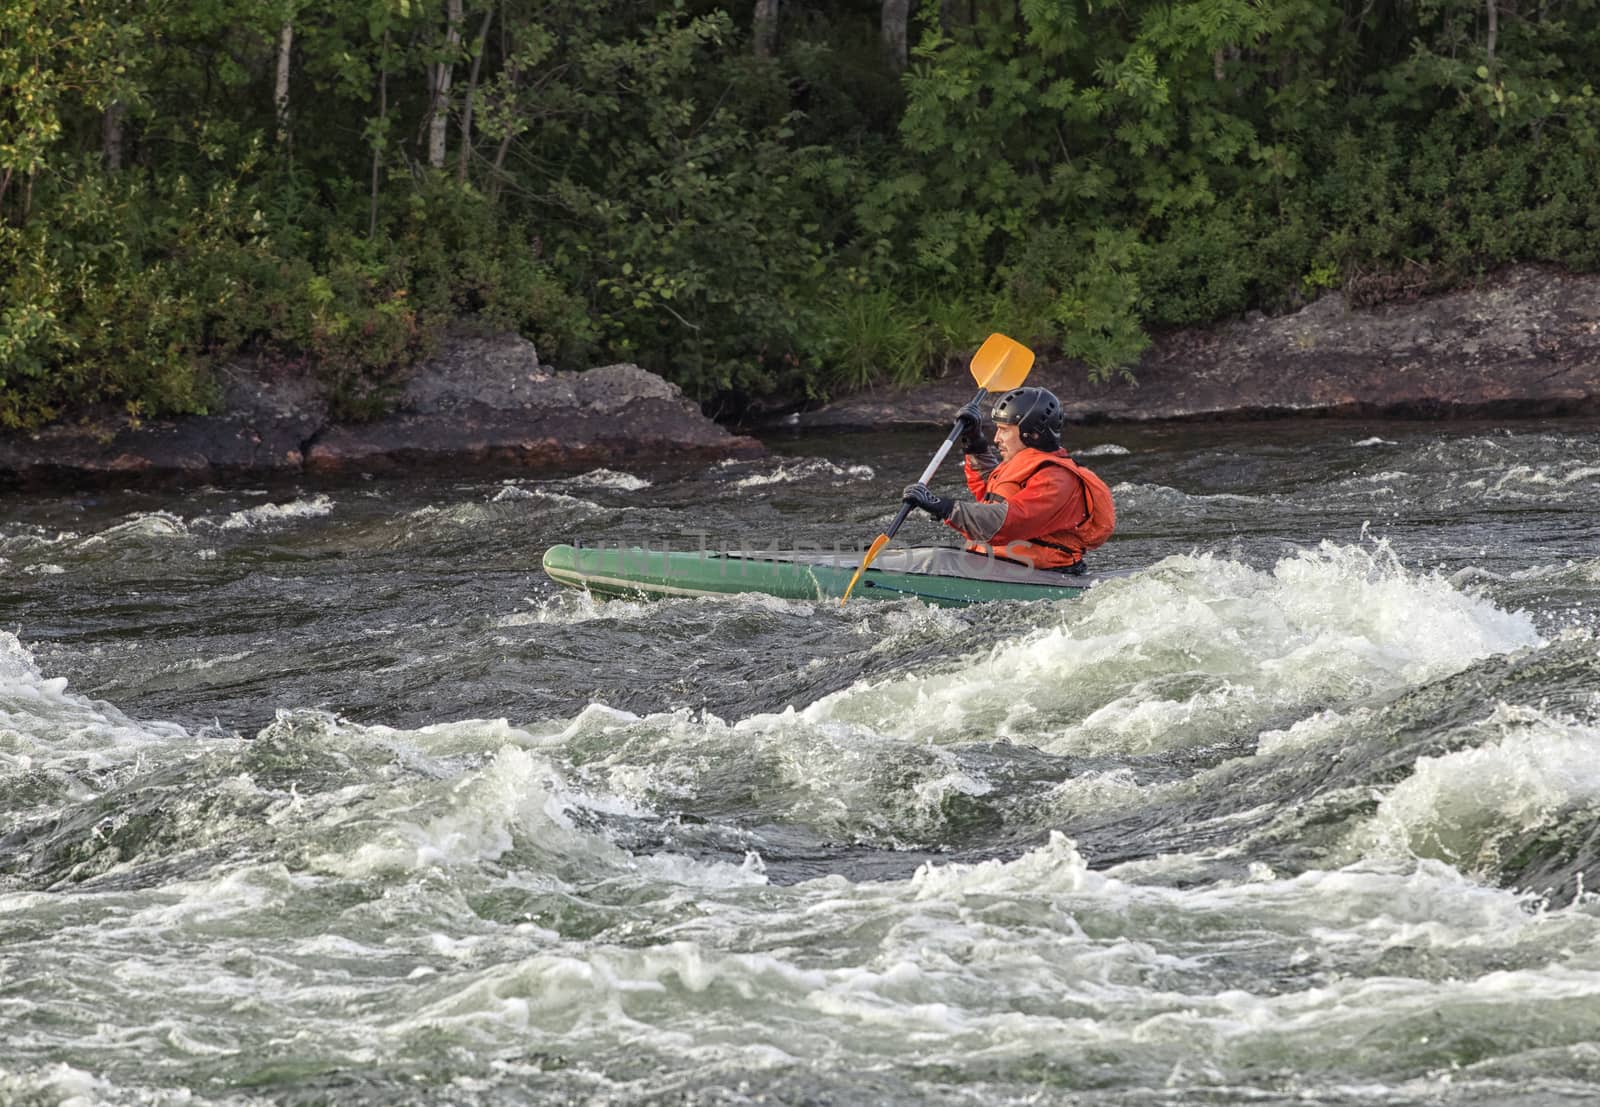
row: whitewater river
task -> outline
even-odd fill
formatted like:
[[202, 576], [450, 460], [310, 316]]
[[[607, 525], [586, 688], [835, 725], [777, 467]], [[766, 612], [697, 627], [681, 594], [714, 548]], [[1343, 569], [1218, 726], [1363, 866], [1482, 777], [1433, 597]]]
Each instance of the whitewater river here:
[[[1122, 529], [1094, 566], [1138, 569], [1070, 602], [948, 610], [898, 603], [816, 604], [761, 598], [604, 603], [554, 588], [537, 569], [544, 546], [573, 539], [699, 545], [865, 543], [882, 528], [939, 435], [773, 439], [767, 460], [546, 474], [5, 498], [0, 542], [0, 1104], [686, 1104], [1545, 1105], [1600, 1101], [1600, 899], [1600, 864], [1600, 423], [1319, 423], [1073, 430], [1069, 444], [1116, 489]], [[927, 544], [942, 532], [919, 518], [901, 536]]]

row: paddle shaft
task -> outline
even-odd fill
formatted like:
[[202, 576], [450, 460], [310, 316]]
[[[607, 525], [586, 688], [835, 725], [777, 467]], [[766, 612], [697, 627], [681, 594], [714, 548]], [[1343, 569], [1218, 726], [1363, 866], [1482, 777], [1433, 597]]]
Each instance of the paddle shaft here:
[[[936, 452], [918, 479], [918, 483], [927, 484], [945, 460], [955, 443], [962, 435], [966, 422], [958, 418], [947, 437]], [[885, 533], [890, 540], [894, 537], [915, 505], [908, 502], [903, 502], [900, 510]], [[975, 398], [980, 403], [987, 393], [987, 389], [980, 389]]]

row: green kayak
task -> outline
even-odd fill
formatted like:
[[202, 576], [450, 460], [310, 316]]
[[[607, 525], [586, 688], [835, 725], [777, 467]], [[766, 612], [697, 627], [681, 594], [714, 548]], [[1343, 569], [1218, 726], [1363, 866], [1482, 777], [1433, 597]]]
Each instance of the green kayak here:
[[[557, 583], [604, 597], [695, 597], [755, 592], [795, 600], [836, 600], [842, 596], [860, 560], [861, 551], [794, 554], [673, 550], [635, 547], [555, 545], [544, 553], [543, 570]], [[851, 599], [892, 600], [914, 597], [938, 606], [961, 606], [986, 602], [1073, 599], [1099, 581], [1121, 573], [1072, 575], [1042, 571], [958, 549], [935, 547], [887, 550], [866, 570]]]

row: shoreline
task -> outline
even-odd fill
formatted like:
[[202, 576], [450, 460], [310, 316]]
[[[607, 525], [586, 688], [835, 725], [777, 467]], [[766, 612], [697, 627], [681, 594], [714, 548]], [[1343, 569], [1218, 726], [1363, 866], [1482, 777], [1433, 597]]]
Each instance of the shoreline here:
[[[1367, 308], [1348, 308], [1341, 293], [1330, 293], [1294, 313], [1270, 318], [1258, 314], [1211, 328], [1184, 329], [1157, 336], [1128, 378], [1089, 383], [1087, 367], [1073, 361], [1040, 358], [1026, 383], [1051, 388], [1061, 400], [1070, 424], [1220, 421], [1302, 418], [1431, 420], [1570, 417], [1600, 414], [1600, 275], [1570, 274], [1544, 266], [1517, 266], [1496, 274], [1472, 288]], [[777, 422], [799, 429], [866, 429], [871, 427], [945, 425], [974, 392], [969, 378], [953, 372], [941, 380], [901, 392], [882, 390], [859, 394]]]
[[[454, 334], [412, 374], [390, 415], [365, 424], [335, 422], [315, 379], [253, 361], [235, 361], [220, 372], [224, 392], [218, 414], [147, 420], [135, 426], [118, 413], [53, 425], [31, 434], [0, 433], [0, 490], [161, 486], [472, 470], [518, 472], [636, 463], [641, 459], [709, 460], [764, 456], [767, 448], [752, 435], [946, 426], [973, 391], [971, 379], [959, 372], [909, 389], [873, 388], [815, 408], [746, 422], [743, 433], [709, 419], [677, 386], [635, 365], [619, 364], [573, 373], [543, 366], [530, 342], [513, 335]], [[1209, 328], [1191, 328], [1158, 335], [1128, 377], [1091, 383], [1085, 365], [1040, 357], [1027, 381], [1056, 391], [1072, 425], [1304, 420], [1449, 421], [1579, 418], [1600, 415], [1600, 274], [1570, 274], [1545, 266], [1516, 266], [1494, 274], [1473, 287], [1397, 303], [1352, 309], [1334, 292], [1291, 314], [1270, 318], [1258, 314]]]

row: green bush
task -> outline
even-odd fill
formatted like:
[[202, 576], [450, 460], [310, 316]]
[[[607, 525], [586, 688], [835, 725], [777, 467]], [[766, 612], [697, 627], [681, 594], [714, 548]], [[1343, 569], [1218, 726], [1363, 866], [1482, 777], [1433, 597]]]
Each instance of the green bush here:
[[224, 186], [201, 195], [182, 178], [162, 190], [85, 171], [46, 201], [45, 216], [0, 233], [0, 272], [9, 274], [0, 292], [6, 307], [0, 317], [0, 424], [32, 428], [66, 410], [115, 403], [131, 416], [204, 412], [217, 394], [210, 372], [215, 352], [205, 340], [217, 259], [233, 250], [238, 229], [232, 196]]
[[923, 378], [935, 350], [931, 331], [920, 312], [903, 302], [889, 289], [860, 287], [849, 281], [850, 290], [835, 297], [820, 318], [809, 348], [827, 373], [825, 393], [858, 391], [883, 381], [904, 387]]
[[431, 350], [442, 326], [463, 319], [526, 334], [544, 351], [584, 349], [594, 337], [583, 304], [563, 288], [526, 236], [505, 234], [481, 198], [449, 187], [414, 197], [395, 228], [371, 239], [318, 217], [300, 234], [283, 225], [270, 230], [261, 209], [264, 189], [250, 184], [246, 171], [201, 193], [185, 176], [145, 183], [85, 172], [23, 229], [0, 224], [0, 297], [0, 425], [32, 428], [68, 410], [114, 402], [133, 417], [205, 412], [216, 400], [213, 366], [242, 349], [258, 347], [310, 363], [322, 376], [338, 418], [364, 419], [386, 411], [413, 364]]

